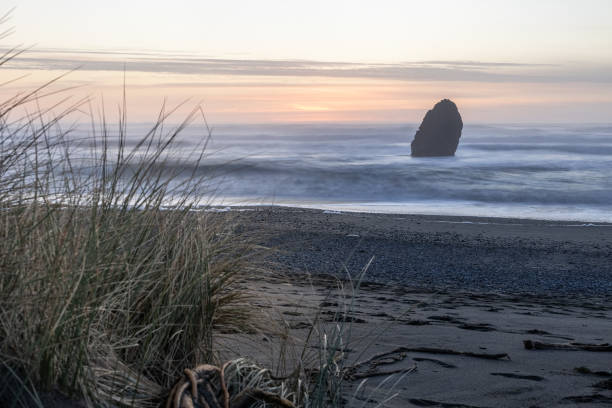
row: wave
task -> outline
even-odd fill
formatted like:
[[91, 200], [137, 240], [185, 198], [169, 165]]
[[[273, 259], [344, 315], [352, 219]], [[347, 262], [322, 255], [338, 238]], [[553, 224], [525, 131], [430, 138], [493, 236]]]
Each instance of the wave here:
[[152, 167], [151, 171], [187, 177], [202, 176], [221, 181], [223, 191], [232, 196], [292, 198], [312, 200], [399, 201], [438, 199], [477, 201], [490, 203], [561, 204], [575, 204], [604, 205], [612, 203], [612, 181], [601, 171], [584, 169], [578, 170], [554, 164], [466, 166], [456, 161], [453, 166], [441, 167], [409, 163], [378, 164], [330, 163], [323, 164], [306, 160], [299, 161], [295, 160], [244, 159], [233, 162], [206, 162], [196, 168], [190, 163], [169, 160]]
[[612, 144], [595, 143], [578, 145], [574, 144], [560, 144], [538, 143], [470, 143], [466, 143], [461, 148], [468, 149], [479, 150], [491, 152], [513, 152], [511, 151], [544, 152], [548, 154], [557, 152], [566, 153], [571, 153], [585, 155], [599, 155], [608, 156], [612, 155]]
[[[410, 142], [417, 126], [282, 125], [262, 126], [226, 126], [214, 131], [206, 159], [196, 169], [193, 147], [202, 143], [202, 129], [189, 129], [171, 149], [165, 159], [151, 170], [180, 177], [204, 176], [218, 185], [222, 194], [239, 199], [258, 197], [268, 201], [305, 202], [400, 203], [404, 205], [434, 201], [459, 209], [480, 204], [490, 213], [495, 208], [526, 208], [536, 206], [569, 214], [591, 208], [612, 213], [612, 179], [609, 174], [612, 163], [612, 126], [539, 127], [527, 126], [466, 126], [456, 157], [445, 158], [410, 158]], [[82, 171], [88, 171], [84, 161]], [[470, 203], [457, 207], [456, 203]], [[438, 211], [444, 210], [440, 203]]]

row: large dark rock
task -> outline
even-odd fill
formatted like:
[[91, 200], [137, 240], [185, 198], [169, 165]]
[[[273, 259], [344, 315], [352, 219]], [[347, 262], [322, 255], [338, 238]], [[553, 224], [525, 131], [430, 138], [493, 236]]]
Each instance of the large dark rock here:
[[444, 99], [436, 104], [433, 109], [428, 111], [423, 120], [411, 144], [411, 155], [417, 157], [453, 156], [457, 148], [463, 127], [463, 123], [457, 107], [454, 102], [448, 99]]

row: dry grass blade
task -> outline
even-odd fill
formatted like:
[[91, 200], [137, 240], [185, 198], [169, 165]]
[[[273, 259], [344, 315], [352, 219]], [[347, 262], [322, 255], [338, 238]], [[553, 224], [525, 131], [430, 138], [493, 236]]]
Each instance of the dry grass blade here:
[[[89, 100], [81, 100], [71, 105], [69, 97], [43, 108], [41, 98], [57, 94], [49, 88], [59, 77], [33, 90], [11, 97], [0, 106], [0, 361], [9, 371], [28, 376], [28, 388], [57, 389], [97, 406], [155, 407], [184, 368], [214, 360], [213, 339], [217, 331], [255, 330], [254, 310], [239, 283], [250, 267], [251, 246], [235, 233], [227, 234], [228, 225], [211, 219], [206, 213], [191, 211], [200, 205], [200, 192], [207, 183], [207, 173], [198, 170], [204, 156], [199, 150], [186, 159], [195, 170], [188, 178], [167, 164], [176, 162], [172, 146], [200, 110], [199, 106], [177, 127], [165, 123], [169, 113], [164, 110], [145, 135], [129, 135], [125, 107], [121, 110], [118, 129], [112, 133], [104, 117], [96, 124], [92, 118], [91, 134], [74, 138], [72, 127], [64, 128]], [[15, 49], [0, 58], [0, 65], [20, 53]], [[13, 398], [0, 391], [0, 404]], [[82, 145], [93, 146], [88, 157]], [[135, 146], [128, 151], [128, 141]]]

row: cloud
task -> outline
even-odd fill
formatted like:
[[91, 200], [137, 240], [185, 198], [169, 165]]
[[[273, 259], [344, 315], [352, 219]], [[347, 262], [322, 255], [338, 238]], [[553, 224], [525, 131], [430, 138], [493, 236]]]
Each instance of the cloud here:
[[438, 60], [434, 61], [424, 61], [420, 64], [429, 65], [447, 66], [462, 67], [531, 67], [552, 66], [556, 66], [553, 64], [535, 64], [521, 63], [499, 62], [466, 61], [455, 61], [449, 60], [447, 61]]
[[602, 66], [584, 66], [573, 64], [562, 65], [475, 61], [430, 61], [391, 63], [328, 62], [322, 61], [206, 58], [183, 54], [175, 55], [151, 52], [130, 53], [121, 51], [110, 51], [64, 50], [55, 49], [28, 53], [12, 63], [12, 67], [25, 70], [58, 70], [65, 71], [77, 68], [82, 71], [127, 71], [197, 75], [214, 75], [268, 77], [314, 77], [337, 78], [360, 78], [405, 81], [460, 81], [483, 82], [537, 82], [541, 83], [562, 82], [594, 82], [612, 83], [612, 67]]

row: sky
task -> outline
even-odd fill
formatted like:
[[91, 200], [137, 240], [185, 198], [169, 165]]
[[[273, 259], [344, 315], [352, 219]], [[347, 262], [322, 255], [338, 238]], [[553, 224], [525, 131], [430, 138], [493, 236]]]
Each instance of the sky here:
[[450, 98], [457, 103], [465, 121], [479, 123], [577, 123], [612, 122], [612, 2], [608, 0], [532, 0], [342, 1], [294, 0], [222, 1], [185, 0], [165, 1], [6, 0], [5, 10], [15, 7], [3, 29], [13, 28], [12, 34], [0, 41], [0, 48], [27, 47], [27, 52], [2, 67], [0, 83], [13, 78], [22, 78], [0, 88], [0, 94], [22, 91], [75, 68], [55, 86], [79, 87], [70, 91], [75, 99], [87, 95], [95, 104], [120, 103], [125, 79], [130, 119], [144, 121], [155, 117], [164, 100], [170, 106], [189, 99], [187, 105], [202, 103], [211, 122], [224, 123], [340, 121], [345, 122], [417, 122], [439, 99]]

